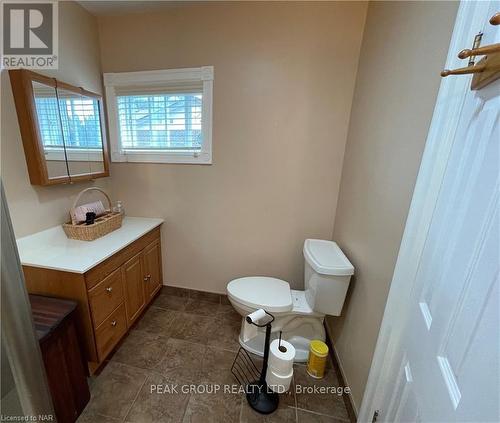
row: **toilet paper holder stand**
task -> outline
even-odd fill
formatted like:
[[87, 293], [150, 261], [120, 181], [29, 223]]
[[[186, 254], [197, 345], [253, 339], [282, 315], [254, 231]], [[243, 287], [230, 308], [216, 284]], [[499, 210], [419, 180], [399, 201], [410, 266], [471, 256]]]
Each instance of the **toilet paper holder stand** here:
[[264, 323], [260, 323], [254, 322], [248, 315], [246, 318], [247, 323], [266, 329], [265, 335], [264, 352], [262, 368], [260, 372], [247, 351], [241, 347], [240, 348], [233, 362], [231, 371], [241, 385], [245, 387], [246, 396], [248, 403], [252, 409], [262, 414], [269, 414], [273, 412], [278, 408], [279, 402], [279, 398], [278, 394], [269, 389], [266, 382], [266, 378], [270, 347], [270, 340], [272, 325], [275, 317], [271, 314], [264, 310], [268, 318]]

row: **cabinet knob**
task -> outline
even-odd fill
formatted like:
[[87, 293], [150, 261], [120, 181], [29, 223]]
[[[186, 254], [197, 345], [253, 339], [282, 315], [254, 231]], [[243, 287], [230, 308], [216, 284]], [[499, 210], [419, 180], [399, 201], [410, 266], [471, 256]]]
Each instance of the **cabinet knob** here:
[[111, 322], [111, 326], [116, 326], [117, 323], [116, 320], [114, 320]]
[[147, 282], [148, 280], [147, 275], [145, 278], [144, 276], [144, 281]]
[[106, 290], [109, 294], [110, 293], [112, 292], [112, 287], [107, 287]]
[[149, 273], [147, 276], [148, 279], [151, 279], [151, 275]]

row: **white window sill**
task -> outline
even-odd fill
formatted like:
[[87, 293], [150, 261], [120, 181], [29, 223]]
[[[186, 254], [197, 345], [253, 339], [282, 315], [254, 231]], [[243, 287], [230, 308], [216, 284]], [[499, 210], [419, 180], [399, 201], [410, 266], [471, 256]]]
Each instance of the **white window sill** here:
[[112, 162], [150, 163], [177, 164], [193, 164], [212, 165], [212, 158], [210, 153], [206, 152], [200, 152], [195, 154], [191, 152], [168, 152], [134, 151], [127, 151], [125, 152], [113, 152], [111, 155]]

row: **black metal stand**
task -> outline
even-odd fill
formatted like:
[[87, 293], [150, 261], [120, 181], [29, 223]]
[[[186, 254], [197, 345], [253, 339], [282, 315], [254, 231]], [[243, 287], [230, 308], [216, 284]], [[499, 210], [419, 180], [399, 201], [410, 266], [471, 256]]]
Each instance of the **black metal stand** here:
[[270, 318], [267, 322], [260, 324], [255, 323], [247, 316], [247, 322], [261, 328], [266, 327], [263, 363], [260, 373], [250, 355], [244, 348], [240, 347], [231, 367], [231, 371], [238, 381], [245, 389], [247, 400], [251, 408], [262, 414], [269, 414], [273, 412], [278, 408], [279, 400], [278, 394], [274, 392], [267, 386], [266, 379], [269, 355], [270, 345], [271, 325], [274, 320], [274, 316], [272, 314], [265, 312]]
[[[271, 324], [275, 317], [266, 312], [273, 319], [265, 324], [266, 329], [264, 353], [262, 370], [259, 379], [247, 385], [246, 390], [246, 398], [251, 408], [262, 414], [269, 414], [273, 412], [278, 408], [279, 402], [279, 398], [278, 394], [269, 389], [266, 382], [266, 377], [268, 364], [270, 345]], [[258, 325], [250, 321], [249, 323], [254, 324], [259, 327], [263, 327], [265, 325]]]

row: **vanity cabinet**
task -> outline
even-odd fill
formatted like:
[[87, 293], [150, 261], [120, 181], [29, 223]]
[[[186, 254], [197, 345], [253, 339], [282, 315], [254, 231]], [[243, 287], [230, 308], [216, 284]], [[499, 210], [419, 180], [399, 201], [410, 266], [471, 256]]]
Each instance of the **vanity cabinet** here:
[[88, 180], [109, 176], [107, 145], [105, 138], [103, 106], [102, 97], [98, 94], [28, 70], [10, 70], [9, 73], [31, 185], [50, 185]]
[[[135, 322], [140, 318], [142, 313], [159, 291], [162, 285], [160, 227], [158, 223], [156, 227], [92, 267], [81, 273], [77, 273], [54, 269], [35, 267], [22, 258], [27, 255], [23, 249], [23, 242], [18, 242], [27, 289], [30, 294], [48, 295], [77, 301], [79, 332], [83, 338], [86, 356], [89, 363], [90, 372], [93, 373], [107, 357]], [[121, 229], [88, 244], [72, 240], [65, 240], [78, 248], [89, 248], [85, 246], [110, 245], [109, 237], [120, 239], [119, 231], [126, 233], [129, 226], [136, 224], [138, 219], [162, 221], [158, 219], [126, 218]]]

